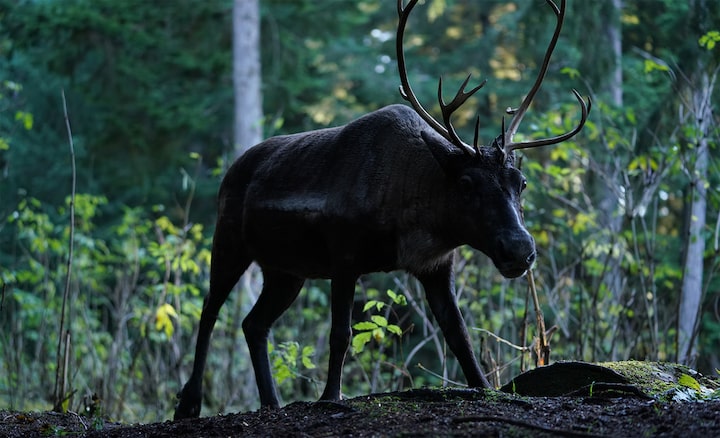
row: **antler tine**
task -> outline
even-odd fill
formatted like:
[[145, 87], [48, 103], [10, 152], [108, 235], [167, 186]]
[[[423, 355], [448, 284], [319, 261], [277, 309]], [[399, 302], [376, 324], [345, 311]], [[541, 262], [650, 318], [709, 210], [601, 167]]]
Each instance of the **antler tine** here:
[[[539, 73], [533, 86], [519, 107], [515, 110], [508, 110], [507, 112], [514, 115], [510, 123], [508, 130], [503, 132], [506, 153], [513, 149], [507, 149], [513, 145], [512, 140], [519, 127], [520, 123], [532, 101], [541, 86], [548, 69], [550, 59], [558, 41], [564, 20], [566, 8], [566, 0], [561, 0], [560, 9], [553, 0], [546, 0], [546, 2], [552, 9], [556, 16], [557, 20], [556, 26], [552, 37], [545, 54]], [[530, 145], [525, 147], [532, 147]]]
[[478, 142], [479, 140], [479, 135], [480, 117], [478, 114], [476, 117], [473, 142], [473, 147], [477, 155], [478, 154], [480, 153], [479, 148]]
[[479, 90], [487, 83], [487, 80], [482, 81], [478, 86], [467, 92], [464, 91], [471, 77], [470, 73], [460, 87], [451, 102], [447, 104], [444, 102], [442, 90], [442, 77], [440, 77], [438, 85], [438, 99], [443, 117], [443, 121], [446, 127], [452, 143], [462, 147], [463, 151], [471, 155], [477, 147], [477, 128], [475, 134], [474, 149], [465, 144], [458, 136], [452, 124], [451, 119], [452, 114], [465, 103], [465, 101]]
[[446, 105], [442, 98], [442, 78], [440, 78], [438, 93], [441, 108], [445, 125], [444, 126], [431, 116], [418, 100], [409, 83], [406, 66], [403, 47], [403, 38], [405, 29], [410, 13], [419, 0], [410, 0], [407, 5], [403, 7], [404, 0], [397, 0], [397, 8], [399, 19], [396, 40], [397, 63], [401, 83], [399, 90], [402, 97], [411, 104], [420, 117], [430, 125], [434, 130], [467, 154], [472, 156], [476, 150], [459, 139], [450, 120], [451, 114], [484, 85], [486, 81], [468, 92], [464, 90], [471, 76], [469, 76], [462, 85], [451, 102]]
[[515, 150], [537, 147], [555, 144], [568, 140], [580, 132], [588, 118], [589, 111], [591, 110], [592, 102], [589, 97], [587, 102], [585, 102], [577, 90], [573, 89], [572, 91], [581, 106], [582, 113], [580, 122], [578, 124], [574, 129], [564, 134], [549, 138], [532, 141], [522, 142], [507, 144], [505, 147], [506, 153]]

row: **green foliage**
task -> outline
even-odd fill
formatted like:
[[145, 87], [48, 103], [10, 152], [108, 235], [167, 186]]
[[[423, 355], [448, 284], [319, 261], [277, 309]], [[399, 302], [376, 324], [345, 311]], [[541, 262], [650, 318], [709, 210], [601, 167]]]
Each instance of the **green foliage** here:
[[[198, 226], [177, 227], [163, 215], [152, 221], [142, 209], [127, 209], [120, 222], [111, 228], [107, 239], [99, 237], [96, 224], [107, 204], [107, 198], [78, 193], [75, 202], [75, 247], [69, 313], [72, 353], [70, 374], [76, 376], [71, 383], [74, 388], [93, 387], [107, 401], [108, 415], [120, 415], [123, 409], [122, 399], [116, 399], [113, 394], [125, 394], [133, 401], [144, 391], [163, 388], [168, 370], [161, 359], [183, 336], [174, 329], [188, 311], [187, 300], [200, 307], [198, 285], [202, 285], [209, 268], [208, 238]], [[3, 269], [2, 280], [7, 286], [7, 309], [0, 322], [9, 333], [22, 337], [25, 347], [10, 353], [14, 337], [3, 337], [0, 347], [13, 359], [2, 363], [3, 376], [0, 380], [0, 389], [15, 399], [12, 388], [19, 384], [47, 386], [53, 374], [57, 318], [61, 297], [59, 291], [64, 283], [66, 262], [65, 257], [69, 232], [68, 212], [65, 206], [53, 210], [32, 197], [22, 200], [7, 219], [15, 235], [15, 250], [19, 255], [12, 264]], [[94, 372], [104, 368], [103, 379], [97, 380]], [[137, 394], [127, 394], [127, 387], [134, 388]], [[21, 399], [17, 399], [18, 407], [22, 409]]]
[[[3, 405], [24, 409], [47, 409], [40, 396], [53, 386], [59, 308], [67, 262], [69, 167], [59, 89], [66, 90], [79, 170], [70, 314], [72, 388], [79, 390], [69, 407], [76, 410], [79, 397], [97, 391], [107, 415], [127, 421], [166, 419], [188, 370], [198, 321], [209, 282], [210, 244], [218, 180], [230, 164], [232, 111], [230, 1], [120, 2], [109, 0], [0, 1], [0, 218], [0, 280], [6, 292], [0, 314], [0, 399]], [[552, 340], [553, 359], [675, 359], [676, 311], [682, 279], [689, 186], [700, 133], [694, 123], [677, 118], [701, 67], [712, 73], [716, 67], [720, 2], [626, 1], [621, 11], [612, 10], [612, 2], [573, 2], [547, 77], [518, 134], [517, 140], [553, 136], [572, 128], [579, 116], [569, 88], [593, 95], [593, 110], [582, 134], [556, 147], [524, 151], [522, 166], [530, 184], [524, 195], [525, 220], [537, 243], [536, 279], [546, 322], [559, 328]], [[386, 104], [400, 102], [394, 58], [395, 3], [383, 1], [262, 0], [262, 46], [265, 135], [303, 131], [342, 123]], [[437, 79], [441, 74], [448, 85], [460, 83], [468, 73], [488, 83], [453, 120], [463, 138], [470, 139], [475, 112], [481, 113], [481, 140], [496, 138], [505, 108], [517, 106], [534, 79], [555, 19], [542, 2], [503, 1], [465, 2], [434, 0], [421, 5], [409, 24], [406, 45], [410, 79], [421, 101], [436, 115]], [[353, 394], [462, 380], [462, 375], [423, 302], [423, 289], [405, 274], [363, 277], [357, 300], [365, 303], [354, 324], [353, 353], [347, 360], [343, 392]], [[270, 351], [275, 377], [285, 401], [316, 398], [327, 360], [329, 285], [313, 280], [274, 328]], [[254, 408], [257, 395], [240, 323], [258, 290], [258, 274], [251, 274], [219, 314], [205, 378], [207, 413]], [[486, 329], [502, 339], [520, 346], [526, 318], [525, 280], [504, 281], [486, 257], [464, 246], [457, 251], [457, 298], [468, 326]], [[708, 189], [704, 293], [698, 337], [701, 370], [717, 363], [720, 323], [713, 309], [718, 298], [717, 228], [712, 225], [720, 210], [717, 171], [702, 182]], [[504, 343], [471, 330], [481, 360], [500, 384], [519, 371], [521, 353]], [[615, 60], [607, 42], [608, 23], [621, 23], [621, 83], [615, 83]], [[622, 107], [610, 95], [614, 85], [622, 90]], [[711, 152], [718, 148], [716, 127], [709, 133]], [[712, 152], [710, 170], [718, 167]]]
[[314, 346], [308, 345], [301, 347], [299, 343], [294, 341], [280, 343], [276, 349], [272, 343], [268, 343], [268, 349], [272, 366], [272, 370], [273, 376], [278, 385], [282, 385], [287, 379], [294, 379], [301, 376], [300, 370], [300, 366], [307, 370], [311, 370], [317, 368], [313, 361], [313, 357], [315, 354]]
[[[23, 146], [11, 150], [13, 188], [26, 188], [30, 182], [25, 171], [38, 157], [37, 150], [47, 154], [43, 161], [61, 160], [60, 150], [48, 150], [47, 143], [56, 144], [62, 142], [62, 114], [56, 106], [60, 88], [66, 86], [70, 113], [77, 137], [80, 185], [128, 202], [150, 198], [152, 202], [167, 202], [166, 193], [172, 186], [178, 167], [188, 163], [184, 151], [200, 151], [212, 162], [221, 154], [224, 132], [216, 127], [231, 121], [232, 99], [230, 81], [230, 32], [216, 32], [217, 28], [229, 26], [230, 18], [227, 1], [159, 3], [150, 7], [136, 0], [129, 2], [73, 0], [42, 2], [3, 2], [0, 14], [8, 48], [3, 59], [5, 84], [33, 82], [34, 88], [21, 90], [31, 110], [18, 110], [15, 119], [27, 130], [41, 117], [47, 128], [13, 135], [13, 142]], [[33, 196], [45, 198], [61, 193], [57, 184], [36, 181]], [[60, 176], [68, 176], [67, 169], [60, 167], [53, 170]]]
[[[352, 343], [353, 354], [357, 354], [362, 353], [367, 344], [374, 340], [378, 343], [382, 343], [386, 337], [386, 333], [390, 333], [400, 337], [404, 334], [402, 330], [398, 325], [389, 323], [387, 317], [381, 314], [370, 314], [370, 321], [361, 321], [352, 326], [358, 332], [353, 336]], [[398, 294], [391, 290], [387, 290], [386, 295], [391, 299], [387, 302], [375, 300], [368, 300], [363, 309], [364, 313], [374, 308], [377, 313], [381, 312], [385, 308], [391, 310], [390, 305], [394, 303], [399, 306], [407, 306], [407, 301], [403, 294]]]
[[714, 30], [708, 32], [700, 37], [699, 41], [700, 46], [705, 48], [708, 50], [713, 50], [717, 42], [720, 42], [720, 31]]

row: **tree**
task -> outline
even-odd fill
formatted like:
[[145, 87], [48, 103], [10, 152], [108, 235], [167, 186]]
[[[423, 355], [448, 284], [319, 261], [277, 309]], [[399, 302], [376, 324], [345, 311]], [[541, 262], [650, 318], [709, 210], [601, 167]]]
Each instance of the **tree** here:
[[260, 27], [259, 0], [234, 0], [233, 7], [233, 80], [235, 96], [234, 139], [234, 150], [235, 156], [241, 155], [246, 149], [259, 142], [262, 138], [262, 106], [261, 83], [260, 46]]
[[699, 320], [702, 307], [705, 242], [704, 230], [706, 225], [708, 173], [713, 122], [712, 98], [719, 69], [709, 72], [705, 61], [701, 57], [697, 62], [695, 84], [689, 84], [689, 95], [681, 107], [681, 124], [690, 127], [690, 135], [687, 141], [693, 157], [686, 170], [689, 180], [687, 227], [683, 277], [678, 316], [678, 333], [677, 358], [680, 363], [694, 366], [697, 360], [697, 337], [699, 326]]
[[[23, 134], [22, 146], [9, 151], [14, 167], [8, 179], [15, 188], [29, 188], [31, 195], [46, 200], [64, 198], [65, 192], [55, 181], [68, 177], [67, 160], [52, 145], [65, 142], [58, 89], [65, 88], [73, 125], [77, 133], [78, 190], [105, 193], [116, 203], [125, 202], [165, 203], [172, 201], [179, 185], [178, 168], [195, 166], [189, 152], [201, 153], [206, 163], [214, 163], [231, 127], [232, 106], [229, 3], [224, 0], [144, 3], [140, 1], [76, 0], [37, 2], [0, 0], [0, 19], [9, 41], [2, 49], [8, 71], [16, 82], [36, 84], [25, 89], [25, 98], [36, 120], [44, 120], [43, 127]], [[43, 168], [44, 179], [34, 178], [36, 168]]]

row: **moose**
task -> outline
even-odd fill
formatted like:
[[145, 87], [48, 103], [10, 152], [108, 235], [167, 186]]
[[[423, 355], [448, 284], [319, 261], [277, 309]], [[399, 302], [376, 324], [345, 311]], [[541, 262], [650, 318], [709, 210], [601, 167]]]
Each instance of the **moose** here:
[[565, 17], [566, 1], [545, 0], [556, 16], [555, 29], [535, 83], [517, 109], [507, 109], [513, 117], [508, 127], [488, 146], [478, 146], [478, 122], [472, 147], [460, 139], [452, 124], [451, 115], [486, 82], [466, 92], [469, 75], [451, 102], [445, 103], [440, 79], [438, 95], [443, 124], [434, 119], [417, 99], [409, 83], [402, 40], [409, 15], [419, 0], [396, 0], [399, 19], [396, 44], [401, 96], [413, 106], [391, 105], [368, 114], [344, 126], [270, 138], [249, 149], [232, 164], [221, 183], [218, 198], [218, 214], [212, 249], [210, 287], [201, 313], [192, 373], [179, 395], [174, 419], [200, 416], [202, 379], [213, 328], [223, 302], [253, 260], [263, 271], [262, 293], [242, 324], [254, 369], [261, 407], [279, 407], [266, 346], [271, 326], [297, 297], [306, 278], [331, 279], [331, 321], [328, 378], [320, 400], [340, 400], [342, 368], [351, 337], [351, 319], [356, 281], [362, 274], [403, 270], [420, 280], [430, 308], [470, 387], [491, 387], [475, 358], [465, 323], [455, 300], [453, 262], [455, 248], [466, 244], [486, 254], [504, 277], [515, 278], [526, 272], [536, 259], [535, 241], [524, 226], [520, 198], [527, 181], [515, 166], [514, 150], [556, 144], [575, 136], [583, 128], [592, 104], [572, 89], [581, 109], [581, 119], [574, 129], [556, 137], [513, 143], [513, 136], [543, 81]]

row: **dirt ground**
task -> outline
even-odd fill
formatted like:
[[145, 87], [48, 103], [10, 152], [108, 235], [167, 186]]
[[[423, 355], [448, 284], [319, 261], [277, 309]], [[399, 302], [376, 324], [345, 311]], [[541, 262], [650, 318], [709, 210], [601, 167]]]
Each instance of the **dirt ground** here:
[[464, 389], [421, 389], [364, 396], [338, 402], [294, 402], [280, 409], [263, 409], [251, 412], [139, 425], [123, 425], [73, 414], [0, 412], [0, 437], [74, 436], [131, 438], [150, 437], [364, 437], [428, 436], [551, 437], [561, 436], [584, 437], [720, 437], [720, 383], [716, 377], [706, 377], [688, 368], [673, 364], [629, 361], [599, 365], [576, 362], [560, 362], [523, 373], [504, 386], [501, 391]]
[[0, 437], [76, 436], [129, 438], [134, 437], [206, 437], [301, 436], [306, 437], [365, 436], [515, 436], [519, 437], [592, 436], [634, 437], [649, 436], [720, 437], [720, 400], [697, 402], [660, 402], [633, 395], [612, 396], [600, 395], [573, 397], [525, 397], [478, 390], [445, 389], [420, 389], [403, 392], [365, 396], [340, 402], [292, 403], [281, 409], [234, 414], [179, 421], [140, 425], [121, 425], [93, 420], [73, 414], [0, 412]]

